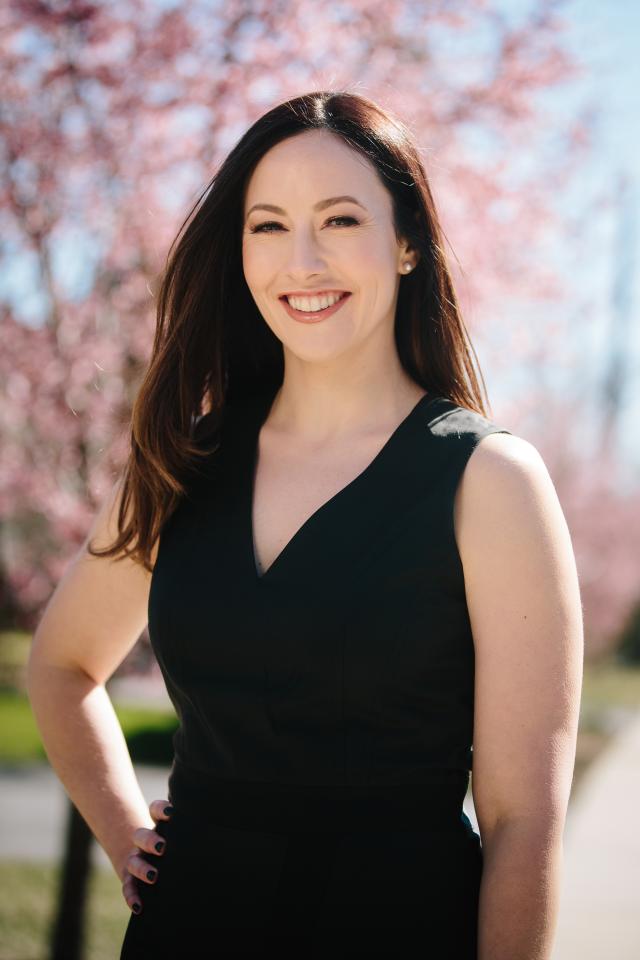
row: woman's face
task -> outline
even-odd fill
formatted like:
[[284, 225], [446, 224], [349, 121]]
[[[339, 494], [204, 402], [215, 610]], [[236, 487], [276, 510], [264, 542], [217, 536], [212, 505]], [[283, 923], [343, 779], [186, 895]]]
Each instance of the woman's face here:
[[[405, 261], [415, 264], [416, 255], [396, 240], [393, 226], [391, 196], [380, 181], [372, 165], [337, 136], [325, 130], [311, 130], [278, 143], [261, 158], [248, 183], [244, 202], [242, 243], [244, 276], [252, 295], [266, 323], [289, 350], [302, 359], [327, 360], [358, 346], [373, 334], [386, 349], [393, 326], [399, 285]], [[321, 303], [304, 301], [297, 307], [312, 307], [315, 312], [293, 316], [281, 299], [283, 294], [316, 292], [349, 293], [338, 307], [319, 313]], [[347, 196], [354, 198], [324, 205], [324, 200]], [[281, 208], [265, 210], [260, 205]]]

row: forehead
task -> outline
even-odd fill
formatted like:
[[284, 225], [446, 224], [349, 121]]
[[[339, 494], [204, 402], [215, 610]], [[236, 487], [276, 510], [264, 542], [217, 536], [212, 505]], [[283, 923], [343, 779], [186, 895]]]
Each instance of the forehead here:
[[384, 202], [385, 189], [368, 159], [337, 135], [325, 130], [311, 130], [283, 140], [270, 149], [260, 160], [253, 171], [245, 189], [245, 210], [257, 201], [285, 206], [301, 202], [309, 205], [326, 197], [351, 193], [363, 202], [372, 201]]

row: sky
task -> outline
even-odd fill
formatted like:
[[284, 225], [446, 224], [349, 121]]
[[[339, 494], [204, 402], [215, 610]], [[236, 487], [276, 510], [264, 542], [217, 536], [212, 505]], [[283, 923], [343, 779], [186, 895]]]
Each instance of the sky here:
[[[560, 377], [585, 380], [587, 399], [584, 422], [574, 428], [584, 430], [585, 444], [596, 440], [598, 419], [603, 411], [602, 386], [605, 375], [602, 358], [610, 352], [603, 349], [617, 330], [621, 337], [621, 405], [623, 411], [616, 434], [616, 445], [626, 466], [625, 487], [640, 483], [640, 443], [637, 426], [640, 419], [640, 242], [637, 233], [640, 222], [640, 57], [638, 47], [640, 36], [640, 3], [635, 0], [566, 0], [558, 5], [558, 13], [567, 24], [563, 34], [566, 47], [584, 67], [583, 74], [540, 98], [551, 125], [587, 111], [593, 120], [594, 142], [567, 189], [553, 201], [556, 210], [581, 226], [577, 237], [569, 247], [564, 236], [550, 236], [545, 255], [564, 273], [572, 277], [572, 300], [543, 309], [563, 311], [575, 329], [576, 365], [553, 371], [555, 389]], [[529, 5], [519, 0], [499, 0], [500, 9], [510, 18], [519, 21]], [[535, 326], [540, 304], [518, 304], [518, 320]], [[500, 382], [489, 372], [491, 405], [500, 407]], [[615, 200], [610, 209], [597, 209], [593, 201], [602, 194]], [[588, 337], [582, 323], [585, 306], [592, 310], [596, 319], [587, 325]]]
[[[637, 223], [637, 211], [640, 189], [640, 61], [638, 54], [638, 42], [640, 38], [640, 5], [634, 0], [613, 0], [607, 4], [589, 0], [575, 0], [567, 8], [571, 13], [571, 29], [567, 34], [569, 45], [590, 68], [576, 90], [576, 97], [588, 97], [599, 106], [598, 129], [600, 135], [591, 160], [584, 169], [584, 185], [593, 188], [616, 183], [619, 176], [628, 177], [629, 186], [621, 213], [623, 225], [630, 229], [632, 216]], [[628, 266], [636, 318], [634, 327], [638, 331], [638, 256], [640, 248], [632, 236], [627, 236], [628, 251], [635, 255]], [[608, 237], [615, 246], [615, 254], [618, 258], [626, 252], [618, 246], [617, 230], [620, 226], [619, 217], [606, 217], [602, 226], [604, 238]], [[594, 268], [591, 260], [584, 265], [586, 275]], [[575, 186], [576, 193], [582, 189], [583, 178], [579, 178]], [[606, 267], [606, 257], [602, 256], [602, 265]], [[567, 96], [568, 106], [573, 101]]]
[[[582, 247], [583, 261], [579, 266], [578, 283], [592, 293], [602, 308], [602, 318], [595, 350], [605, 337], [611, 336], [612, 324], [625, 327], [629, 338], [623, 346], [624, 360], [623, 417], [620, 421], [617, 440], [634, 466], [636, 481], [640, 480], [640, 439], [637, 428], [640, 416], [640, 249], [637, 233], [640, 222], [640, 59], [638, 49], [640, 34], [640, 4], [634, 0], [614, 0], [604, 3], [593, 0], [573, 0], [565, 9], [572, 28], [566, 33], [569, 47], [589, 68], [575, 88], [575, 98], [587, 98], [598, 105], [598, 140], [590, 159], [565, 203], [579, 203], [579, 194], [608, 187], [614, 191], [621, 177], [627, 178], [628, 185], [616, 209], [585, 225], [587, 241]], [[572, 96], [568, 92], [566, 100], [568, 109], [573, 104]]]

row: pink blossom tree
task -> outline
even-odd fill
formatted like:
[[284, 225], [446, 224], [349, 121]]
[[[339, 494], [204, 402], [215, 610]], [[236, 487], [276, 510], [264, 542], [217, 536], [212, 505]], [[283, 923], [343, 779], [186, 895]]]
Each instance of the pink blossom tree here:
[[[543, 257], [549, 231], [564, 229], [552, 201], [574, 174], [590, 144], [590, 125], [581, 115], [554, 131], [554, 153], [545, 160], [542, 148], [546, 132], [542, 97], [572, 80], [579, 68], [563, 49], [563, 24], [554, 1], [538, 0], [517, 24], [507, 21], [490, 1], [393, 0], [379, 5], [353, 0], [319, 10], [313, 0], [300, 0], [284, 5], [232, 1], [213, 7], [201, 0], [171, 6], [150, 0], [122, 0], [107, 4], [86, 0], [14, 0], [0, 13], [3, 104], [0, 116], [2, 262], [5, 281], [0, 291], [0, 439], [1, 574], [4, 592], [18, 604], [21, 625], [32, 627], [81, 540], [126, 454], [128, 412], [150, 349], [155, 315], [154, 288], [169, 245], [190, 202], [249, 123], [277, 101], [309, 90], [342, 86], [378, 100], [405, 118], [416, 134], [441, 212], [465, 316], [497, 379], [529, 364], [540, 370], [552, 356], [566, 356], [567, 343], [556, 321], [546, 321], [544, 305], [570, 297], [570, 281]], [[541, 404], [534, 385], [500, 413], [500, 420], [538, 445], [552, 471], [561, 472], [561, 491], [582, 567], [586, 621], [597, 626], [594, 644], [615, 633], [637, 593], [638, 499], [607, 490], [607, 517], [596, 510], [615, 462], [583, 464], [567, 433], [527, 419]], [[556, 424], [573, 415], [581, 397], [545, 393], [545, 411]], [[508, 314], [515, 299], [542, 305], [534, 337]], [[621, 532], [607, 553], [607, 565], [593, 579], [612, 518]]]

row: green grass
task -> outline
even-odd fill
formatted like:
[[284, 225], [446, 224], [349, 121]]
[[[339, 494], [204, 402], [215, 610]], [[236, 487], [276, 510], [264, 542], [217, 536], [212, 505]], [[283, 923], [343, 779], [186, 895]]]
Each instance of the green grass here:
[[[46, 756], [28, 697], [18, 690], [0, 690], [0, 763], [15, 764], [47, 760]], [[114, 703], [115, 711], [124, 732], [133, 760], [140, 763], [172, 763], [171, 736], [177, 725], [175, 713], [162, 710], [121, 707]]]
[[[0, 863], [0, 887], [5, 893], [0, 899], [0, 960], [48, 960], [48, 945], [58, 891], [59, 869], [57, 865], [5, 861]], [[87, 960], [113, 960], [118, 956], [130, 914], [121, 892], [121, 885], [113, 870], [95, 868], [91, 870], [87, 907], [86, 948], [84, 956]]]
[[593, 707], [630, 707], [640, 709], [640, 665], [625, 665], [617, 663], [614, 658], [609, 658], [599, 663], [585, 664], [582, 694], [583, 701]]

